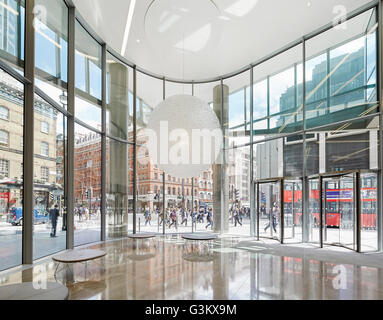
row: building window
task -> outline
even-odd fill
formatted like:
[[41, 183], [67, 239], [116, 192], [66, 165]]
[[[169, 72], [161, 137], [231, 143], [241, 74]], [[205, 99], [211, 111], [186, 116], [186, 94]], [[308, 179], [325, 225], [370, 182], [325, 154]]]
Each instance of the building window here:
[[0, 159], [0, 176], [5, 177], [9, 177], [9, 161], [7, 160]]
[[47, 134], [49, 134], [49, 123], [48, 123], [44, 121], [42, 121], [41, 124], [41, 132]]
[[49, 155], [49, 144], [46, 142], [42, 142], [41, 145], [41, 155], [44, 156], [48, 157]]
[[49, 168], [47, 167], [41, 167], [41, 180], [47, 182], [48, 182], [49, 178]]
[[0, 106], [0, 119], [7, 120], [9, 120], [9, 109], [3, 106]]
[[154, 177], [155, 175], [155, 180], [158, 180], [158, 173], [155, 173]]
[[0, 130], [0, 144], [5, 145], [7, 145], [8, 147], [9, 141], [9, 133], [6, 131]]

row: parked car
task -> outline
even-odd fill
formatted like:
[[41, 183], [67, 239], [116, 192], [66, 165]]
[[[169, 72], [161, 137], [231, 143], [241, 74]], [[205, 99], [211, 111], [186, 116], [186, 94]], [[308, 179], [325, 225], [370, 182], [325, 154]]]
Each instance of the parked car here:
[[[21, 208], [12, 208], [11, 211], [8, 216], [8, 220], [7, 222], [12, 224], [14, 226], [18, 226], [22, 225], [23, 221], [23, 209]], [[49, 215], [48, 211], [39, 208], [35, 208], [34, 213], [34, 224], [44, 224], [48, 223], [49, 219]]]

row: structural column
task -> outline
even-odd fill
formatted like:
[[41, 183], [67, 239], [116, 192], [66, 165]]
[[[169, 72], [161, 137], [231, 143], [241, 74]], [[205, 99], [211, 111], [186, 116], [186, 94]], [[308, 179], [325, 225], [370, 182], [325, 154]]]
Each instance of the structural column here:
[[223, 141], [222, 149], [217, 162], [213, 167], [214, 177], [214, 193], [213, 197], [214, 217], [214, 232], [223, 234], [229, 231], [229, 185], [228, 181], [226, 157], [227, 153], [226, 148], [229, 145], [227, 136], [229, 112], [229, 87], [222, 84], [217, 86], [214, 89], [214, 110], [220, 122], [223, 135]]
[[35, 36], [33, 24], [34, 18], [34, 0], [30, 0], [25, 2], [25, 76], [31, 83], [25, 84], [24, 105], [24, 142], [23, 175], [23, 214], [22, 243], [22, 264], [33, 264], [33, 231], [34, 209], [34, 194], [33, 190], [34, 170], [34, 76], [35, 54]]
[[75, 197], [74, 186], [74, 172], [75, 168], [74, 159], [75, 131], [74, 114], [75, 116], [75, 8], [70, 6], [68, 13], [68, 111], [72, 116], [67, 119], [68, 124], [67, 127], [67, 170], [67, 213], [67, 249], [74, 249], [74, 201]]
[[[128, 172], [128, 145], [109, 139], [109, 144], [107, 145], [108, 163], [107, 169], [108, 173], [109, 181], [107, 181], [108, 191], [111, 200], [114, 204], [114, 209], [112, 213], [108, 218], [108, 238], [117, 238], [126, 236], [128, 231], [127, 217], [128, 207], [128, 196], [127, 192]], [[128, 134], [129, 110], [128, 103], [129, 87], [128, 80], [129, 82], [128, 70], [124, 65], [117, 63], [109, 64], [110, 84], [110, 93], [108, 109], [109, 109], [109, 134], [114, 137], [128, 140]]]

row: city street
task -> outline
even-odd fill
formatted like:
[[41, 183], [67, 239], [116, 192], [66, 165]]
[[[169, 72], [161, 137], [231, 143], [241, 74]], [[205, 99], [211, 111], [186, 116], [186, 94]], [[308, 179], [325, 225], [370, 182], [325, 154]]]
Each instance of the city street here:
[[[12, 226], [10, 223], [0, 222], [0, 254], [3, 258], [0, 262], [0, 271], [21, 264], [22, 248], [22, 226]], [[50, 237], [51, 228], [50, 224], [42, 224], [34, 226], [34, 249], [35, 254], [34, 258], [38, 259], [66, 249], [66, 232], [62, 230], [62, 218], [60, 217], [58, 222], [56, 239]], [[94, 242], [100, 241], [101, 237], [100, 230], [100, 219], [93, 217], [89, 220], [79, 221], [77, 215], [75, 218], [75, 245], [78, 246]], [[354, 236], [352, 229], [346, 229], [328, 228], [326, 244], [340, 244], [352, 248]], [[137, 232], [163, 233], [162, 225], [158, 227], [158, 219], [157, 215], [152, 215], [152, 219], [149, 224], [145, 225], [145, 219], [143, 214], [137, 214]], [[362, 230], [362, 251], [373, 251], [376, 249], [377, 237], [377, 232], [373, 230]], [[250, 219], [243, 217], [242, 224], [244, 225], [235, 227], [233, 223], [229, 221], [229, 235], [250, 236]], [[187, 226], [180, 224], [182, 220], [178, 219], [177, 229], [174, 225], [170, 229], [168, 225], [165, 227], [166, 234], [187, 233], [192, 232], [191, 218], [189, 216]], [[292, 227], [285, 227], [285, 243], [296, 243], [300, 242], [302, 232], [300, 227], [295, 227], [295, 237], [293, 237]], [[264, 228], [268, 223], [268, 219], [260, 219], [260, 237], [271, 237], [270, 228], [264, 233]], [[211, 228], [206, 229], [206, 218], [204, 222], [195, 224], [194, 232], [214, 232]], [[319, 243], [319, 228], [312, 228], [310, 236], [310, 242], [315, 243]], [[133, 216], [130, 214], [128, 218], [128, 232], [132, 234], [133, 228]], [[279, 238], [280, 232], [278, 224], [277, 226], [277, 234], [273, 235]]]

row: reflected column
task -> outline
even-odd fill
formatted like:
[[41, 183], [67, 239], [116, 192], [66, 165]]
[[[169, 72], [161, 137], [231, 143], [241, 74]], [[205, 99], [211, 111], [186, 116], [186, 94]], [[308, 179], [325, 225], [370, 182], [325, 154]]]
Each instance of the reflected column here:
[[217, 163], [213, 165], [214, 179], [214, 193], [213, 197], [214, 215], [214, 232], [223, 234], [228, 232], [229, 228], [229, 215], [228, 211], [229, 203], [229, 184], [227, 180], [227, 168], [225, 147], [228, 146], [228, 139], [225, 133], [228, 129], [229, 109], [229, 86], [221, 84], [214, 88], [214, 111], [219, 119], [224, 136], [223, 137], [223, 143], [222, 150], [218, 159]]
[[[109, 139], [109, 145], [107, 145], [109, 160], [109, 197], [113, 197], [114, 209], [108, 221], [108, 238], [115, 238], [127, 236], [128, 230], [128, 223], [127, 219], [128, 207], [127, 191], [128, 181], [128, 145]], [[128, 119], [129, 115], [128, 100], [129, 89], [128, 82], [128, 70], [124, 65], [117, 63], [109, 65], [110, 75], [110, 79], [109, 116], [108, 120], [109, 134], [112, 136], [128, 140]]]

